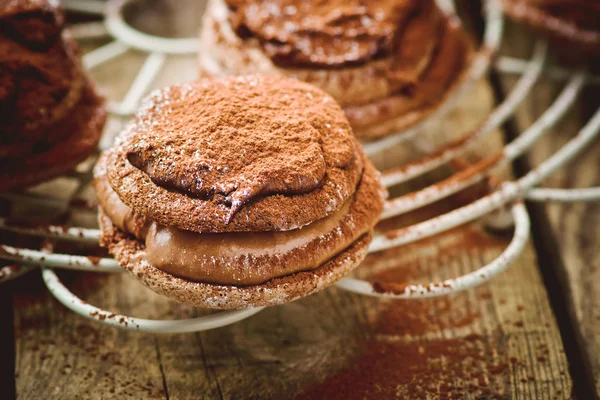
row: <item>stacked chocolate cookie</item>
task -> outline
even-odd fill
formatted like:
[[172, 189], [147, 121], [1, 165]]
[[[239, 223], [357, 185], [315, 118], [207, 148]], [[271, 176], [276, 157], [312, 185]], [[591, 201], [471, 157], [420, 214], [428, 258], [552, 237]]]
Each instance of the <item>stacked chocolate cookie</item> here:
[[222, 76], [255, 73], [286, 75], [311, 83], [329, 93], [343, 108], [358, 138], [366, 140], [375, 139], [407, 128], [421, 121], [437, 108], [460, 80], [468, 62], [470, 47], [466, 36], [456, 20], [444, 14], [436, 5], [434, 0], [406, 1], [393, 0], [366, 2], [350, 0], [321, 1], [261, 0], [246, 1], [226, 0], [209, 0], [201, 31], [200, 66], [202, 76]]
[[55, 1], [45, 0], [13, 0], [0, 2], [0, 190], [4, 191], [28, 186], [62, 174], [73, 168], [95, 150], [106, 116], [102, 101], [82, 69], [77, 44], [64, 30], [64, 18]]
[[364, 155], [341, 109], [331, 97], [314, 87], [288, 78], [250, 75], [246, 77], [208, 80], [169, 87], [154, 93], [145, 101], [136, 118], [120, 136], [116, 146], [104, 154], [96, 168], [95, 186], [99, 197], [104, 243], [120, 264], [157, 292], [192, 305], [216, 308], [240, 308], [284, 303], [312, 293], [330, 285], [360, 263], [366, 254], [374, 226], [382, 209], [385, 192], [374, 168]]

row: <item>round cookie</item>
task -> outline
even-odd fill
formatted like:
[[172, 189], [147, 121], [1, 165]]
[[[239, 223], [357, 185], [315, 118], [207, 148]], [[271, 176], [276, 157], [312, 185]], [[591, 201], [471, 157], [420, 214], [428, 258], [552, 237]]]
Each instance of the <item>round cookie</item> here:
[[344, 0], [330, 2], [306, 1], [299, 4], [285, 0], [265, 2], [253, 1], [240, 3], [232, 0], [209, 0], [202, 25], [199, 58], [200, 76], [226, 76], [253, 73], [290, 76], [312, 84], [332, 95], [345, 111], [357, 137], [362, 140], [373, 140], [415, 125], [433, 112], [461, 82], [465, 74], [471, 50], [465, 34], [456, 20], [443, 14], [432, 0], [417, 2], [390, 1], [366, 3], [360, 6]]
[[352, 195], [360, 178], [363, 166], [358, 143], [354, 140], [351, 129], [341, 110], [332, 98], [312, 86], [287, 78], [254, 75], [213, 81], [202, 81], [163, 89], [150, 96], [115, 148], [109, 154], [107, 173], [111, 185], [124, 203], [135, 211], [165, 225], [196, 232], [277, 231], [295, 229], [334, 212]]
[[136, 118], [119, 136], [115, 147], [102, 154], [94, 171], [102, 235], [101, 242], [121, 265], [154, 291], [185, 303], [210, 308], [242, 308], [280, 304], [311, 294], [330, 285], [358, 264], [365, 256], [386, 195], [377, 171], [366, 157], [351, 131], [342, 111], [328, 95], [304, 83], [284, 77], [247, 76], [177, 85], [151, 94]]

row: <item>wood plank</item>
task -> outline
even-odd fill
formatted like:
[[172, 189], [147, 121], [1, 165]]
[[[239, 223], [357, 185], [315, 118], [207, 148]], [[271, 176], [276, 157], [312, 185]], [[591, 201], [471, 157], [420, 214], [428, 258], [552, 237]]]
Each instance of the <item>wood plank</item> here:
[[[247, 320], [225, 328], [204, 333], [156, 336], [112, 329], [78, 317], [59, 305], [45, 290], [37, 272], [15, 282], [14, 293], [17, 360], [17, 390], [20, 398], [84, 398], [352, 398], [377, 397], [561, 399], [571, 398], [572, 384], [558, 329], [537, 266], [533, 248], [529, 245], [524, 255], [504, 273], [487, 285], [448, 297], [426, 300], [386, 301], [358, 296], [333, 288], [284, 306], [270, 308]], [[357, 273], [362, 277], [400, 283], [438, 281], [471, 271], [498, 256], [509, 242], [509, 235], [490, 234], [475, 223], [431, 239], [369, 257]], [[106, 276], [78, 273], [60, 273], [68, 287], [92, 304], [117, 312], [145, 318], [187, 318], [207, 312], [169, 301], [147, 290], [127, 274]], [[424, 137], [430, 140], [444, 134], [458, 134], [477, 125], [494, 104], [490, 87], [482, 83], [447, 120], [436, 125]], [[136, 62], [124, 57], [119, 64], [94, 72], [97, 78], [116, 98], [124, 93], [128, 75], [136, 70], [140, 58]], [[468, 200], [471, 196], [459, 195], [387, 224], [402, 225], [451, 209]], [[389, 167], [400, 162], [398, 152], [415, 153], [419, 148], [411, 145], [391, 150], [376, 162]], [[81, 209], [69, 216], [72, 223], [94, 224], [94, 209]], [[498, 133], [473, 147], [482, 152], [495, 151], [502, 140]], [[187, 79], [191, 69], [169, 65], [169, 79]]]
[[[336, 382], [350, 376], [356, 363], [383, 376], [369, 376], [355, 394], [373, 393], [377, 384], [386, 393], [400, 383], [426, 379], [436, 382], [462, 379], [472, 384], [484, 384], [473, 388], [475, 394], [510, 394], [512, 398], [526, 398], [548, 392], [550, 398], [569, 398], [570, 381], [565, 375], [566, 364], [545, 292], [535, 268], [533, 254], [529, 253], [490, 285], [448, 298], [417, 301], [376, 301], [332, 289], [288, 305], [269, 309], [248, 320], [227, 328], [200, 334], [155, 336], [119, 331], [97, 325], [72, 314], [56, 304], [32, 278], [18, 282], [16, 301], [18, 348], [19, 393], [24, 399], [49, 390], [53, 399], [87, 392], [92, 398], [129, 397], [162, 398], [165, 393], [163, 379], [172, 398], [233, 398], [259, 396], [276, 398], [299, 391], [311, 393], [336, 387]], [[438, 240], [389, 252], [373, 258], [362, 270], [366, 276], [370, 267], [386, 278], [401, 282], [445, 278], [466, 272], [498, 255], [506, 244], [506, 239], [495, 238], [473, 228], [451, 232]], [[140, 316], [159, 318], [184, 317], [196, 314], [195, 310], [171, 303], [149, 292], [127, 275], [104, 277], [87, 274], [67, 274], [66, 284], [94, 304]], [[445, 360], [447, 351], [458, 347], [467, 362], [477, 362], [477, 369], [457, 370], [462, 364], [453, 359]], [[394, 368], [393, 363], [410, 356], [410, 364], [423, 368], [431, 366], [433, 371], [412, 371], [401, 363]], [[416, 343], [423, 343], [427, 355], [417, 359], [408, 351]], [[381, 360], [372, 360], [367, 352], [384, 350], [388, 354]], [[516, 279], [530, 283], [527, 287], [515, 285]], [[441, 362], [447, 363], [443, 369], [434, 366]], [[416, 390], [409, 385], [403, 385], [404, 390]]]
[[[577, 324], [575, 332], [583, 338], [585, 363], [591, 366], [597, 394], [600, 393], [600, 298], [597, 294], [600, 290], [599, 276], [600, 270], [600, 203], [569, 204], [549, 203], [544, 207], [549, 216], [552, 229], [556, 239], [565, 269], [565, 277], [567, 281], [569, 308], [574, 312]], [[529, 164], [537, 165], [556, 151], [572, 138], [598, 108], [600, 104], [597, 87], [587, 87], [571, 110], [560, 123], [550, 130], [546, 139], [537, 144], [528, 155]], [[600, 141], [591, 146], [572, 163], [562, 168], [543, 183], [545, 187], [581, 188], [600, 185]], [[533, 118], [540, 115], [551, 103], [565, 83], [546, 79], [537, 86], [533, 95], [517, 115], [517, 122], [520, 129], [527, 127], [533, 122]], [[527, 45], [520, 38], [520, 33], [515, 26], [514, 36], [509, 37], [511, 53], [522, 53]], [[505, 83], [509, 84], [510, 80], [506, 78]]]

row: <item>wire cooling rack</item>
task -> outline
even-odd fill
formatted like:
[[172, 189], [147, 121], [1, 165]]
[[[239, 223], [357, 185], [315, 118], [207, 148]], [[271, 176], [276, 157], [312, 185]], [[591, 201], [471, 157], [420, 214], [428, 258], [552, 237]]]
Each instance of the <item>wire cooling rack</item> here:
[[[543, 74], [557, 80], [565, 81], [565, 86], [548, 109], [527, 129], [495, 154], [467, 167], [446, 179], [412, 193], [386, 201], [382, 219], [388, 219], [438, 201], [485, 180], [493, 169], [511, 162], [527, 150], [564, 116], [585, 84], [599, 84], [600, 78], [589, 76], [585, 72], [545, 66], [549, 46], [542, 40], [537, 41], [529, 60], [495, 56], [502, 41], [504, 22], [500, 0], [484, 0], [485, 28], [483, 42], [473, 57], [467, 72], [455, 90], [427, 120], [412, 128], [364, 145], [367, 154], [373, 156], [389, 147], [410, 139], [417, 133], [441, 118], [456, 106], [460, 98], [474, 83], [483, 78], [492, 64], [502, 72], [521, 76], [506, 98], [475, 129], [438, 148], [428, 148], [425, 157], [382, 172], [383, 183], [388, 187], [410, 181], [452, 161], [464, 154], [470, 144], [490, 133], [510, 118]], [[423, 222], [377, 235], [368, 249], [373, 253], [430, 237], [487, 215], [499, 209], [509, 207], [515, 227], [513, 237], [506, 249], [495, 260], [475, 271], [453, 279], [417, 285], [407, 285], [401, 293], [379, 293], [369, 281], [346, 277], [336, 283], [337, 287], [364, 295], [389, 298], [412, 299], [445, 295], [476, 286], [489, 280], [509, 266], [523, 251], [529, 238], [530, 221], [522, 200], [571, 202], [600, 200], [600, 188], [566, 189], [537, 187], [545, 178], [570, 161], [600, 133], [600, 111], [599, 109], [574, 137], [555, 153], [520, 179], [502, 182], [487, 194], [466, 205]], [[84, 55], [83, 64], [89, 71], [133, 49], [147, 54], [145, 61], [122, 100], [108, 105], [111, 114], [122, 117], [132, 117], [139, 102], [161, 70], [169, 56], [188, 54], [196, 57], [199, 48], [197, 38], [172, 39], [154, 36], [141, 32], [127, 23], [123, 15], [124, 7], [137, 0], [110, 0], [106, 2], [91, 0], [63, 1], [68, 10], [103, 16], [105, 21], [81, 23], [72, 27], [71, 34], [81, 41], [102, 37], [112, 37], [113, 41]], [[63, 285], [53, 269], [66, 269], [110, 273], [123, 272], [115, 260], [108, 258], [95, 259], [71, 254], [57, 254], [39, 250], [0, 245], [0, 258], [22, 264], [20, 268], [8, 267], [0, 268], [0, 284], [41, 266], [43, 279], [50, 292], [64, 305], [82, 316], [122, 328], [157, 333], [171, 333], [207, 330], [234, 323], [259, 312], [262, 308], [221, 312], [193, 319], [156, 321], [129, 317], [98, 308], [77, 297]], [[0, 218], [0, 229], [26, 235], [94, 244], [98, 242], [100, 232], [95, 229], [58, 226], [22, 226]], [[8, 200], [48, 204], [57, 200], [29, 196], [26, 192], [0, 195]], [[83, 172], [79, 171], [71, 175], [79, 180], [79, 189], [91, 179], [91, 165]], [[452, 0], [439, 0], [440, 5], [451, 18], [457, 18]], [[111, 145], [101, 140], [101, 147]]]

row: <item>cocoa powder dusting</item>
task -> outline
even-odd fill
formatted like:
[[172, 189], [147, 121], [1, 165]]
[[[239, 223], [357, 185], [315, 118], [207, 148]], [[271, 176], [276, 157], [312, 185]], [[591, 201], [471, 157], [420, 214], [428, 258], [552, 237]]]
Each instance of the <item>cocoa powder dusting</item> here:
[[494, 376], [504, 373], [507, 368], [505, 364], [496, 364], [492, 359], [492, 354], [486, 351], [483, 340], [468, 342], [458, 339], [436, 340], [423, 343], [403, 343], [379, 341], [370, 341], [365, 344], [365, 352], [354, 362], [352, 367], [327, 379], [321, 384], [309, 389], [300, 395], [298, 399], [354, 399], [377, 398], [409, 398], [413, 399], [430, 398], [461, 399], [469, 394], [483, 398], [501, 396], [495, 384], [487, 379], [486, 375]]
[[[475, 248], [483, 249], [506, 246], [505, 242], [492, 236], [485, 234], [479, 229], [467, 226], [449, 230], [443, 236], [449, 240], [444, 246], [444, 248], [439, 255], [451, 256], [462, 250]], [[402, 294], [411, 285], [419, 283], [414, 279], [420, 275], [420, 267], [418, 262], [410, 263], [410, 268], [404, 266], [397, 268], [388, 269], [370, 277], [369, 280], [372, 284], [375, 291], [379, 293], [387, 293]], [[417, 243], [406, 246], [400, 251], [409, 252], [422, 246], [427, 246], [435, 241], [439, 240], [439, 236], [418, 241]], [[409, 232], [411, 227], [398, 229], [382, 234], [391, 239], [399, 237]], [[431, 290], [435, 286], [443, 286], [447, 288], [448, 284], [443, 282], [434, 282], [427, 287]], [[482, 299], [491, 299], [492, 295], [487, 291], [481, 291], [479, 295]], [[393, 249], [382, 253], [382, 255], [389, 254], [389, 258], [397, 251]], [[385, 220], [382, 225], [385, 227]], [[374, 257], [383, 257], [380, 255]]]
[[[141, 108], [134, 130], [143, 132], [143, 136], [131, 136], [127, 158], [132, 165], [144, 171], [156, 184], [205, 199], [221, 198], [221, 202], [231, 206], [230, 219], [245, 204], [255, 197], [276, 194], [294, 195], [310, 192], [322, 184], [327, 169], [332, 167], [345, 168], [356, 159], [354, 148], [346, 133], [350, 130], [341, 115], [324, 123], [317, 118], [312, 118], [304, 113], [320, 95], [309, 91], [302, 93], [303, 87], [291, 87], [287, 92], [282, 86], [289, 82], [279, 79], [247, 78], [241, 80], [218, 81], [207, 84], [170, 87], [158, 93]], [[332, 153], [324, 153], [323, 147], [337, 149]]]
[[[348, 362], [347, 367], [302, 391], [298, 399], [357, 399], [374, 398], [439, 399], [486, 398], [505, 398], [510, 380], [510, 369], [520, 367], [522, 363], [516, 356], [509, 357], [503, 342], [489, 335], [475, 332], [482, 323], [479, 311], [493, 305], [493, 299], [487, 287], [475, 289], [476, 307], [472, 304], [473, 296], [465, 292], [433, 299], [384, 301], [378, 303], [372, 334], [362, 345], [362, 351]], [[374, 272], [369, 279], [375, 282], [401, 285], [430, 279], [433, 262], [423, 259], [413, 261], [409, 261]], [[460, 239], [456, 244], [452, 242], [435, 256], [440, 257], [470, 248], [471, 244]], [[481, 234], [466, 228], [466, 232], [452, 232], [456, 237], [472, 237], [474, 242], [485, 241]], [[362, 268], [378, 268], [380, 264], [385, 265], [392, 255], [376, 255], [375, 259]], [[540, 363], [546, 357], [542, 349], [537, 352], [537, 359]], [[416, 252], [418, 246], [412, 245], [407, 251]], [[495, 245], [493, 240], [486, 245]], [[446, 339], [449, 331], [452, 338]]]
[[326, 2], [311, 0], [296, 1], [290, 0], [266, 0], [251, 2], [227, 0], [228, 5], [233, 11], [230, 19], [232, 27], [242, 37], [254, 37], [259, 40], [265, 52], [277, 63], [282, 65], [330, 67], [344, 65], [353, 65], [372, 59], [388, 55], [393, 52], [393, 46], [400, 40], [396, 36], [404, 31], [398, 27], [403, 26], [414, 14], [418, 13], [421, 3], [430, 3], [430, 0], [405, 2], [393, 1], [363, 2], [352, 0], [339, 0]]
[[[455, 295], [421, 300], [401, 300], [385, 302], [381, 307], [380, 316], [376, 324], [375, 332], [379, 334], [398, 334], [414, 336], [419, 336], [444, 329], [465, 327], [474, 323], [481, 316], [477, 310], [468, 311], [468, 298], [463, 292]], [[406, 282], [414, 282], [429, 274], [428, 268], [424, 267], [420, 262], [414, 261], [384, 270], [375, 274], [369, 280], [373, 282], [376, 289], [378, 284], [384, 287], [391, 286], [397, 288], [410, 285]]]
[[363, 170], [362, 152], [341, 109], [332, 98], [318, 89], [290, 78], [251, 75], [217, 80], [207, 80], [172, 86], [155, 92], [146, 99], [132, 124], [120, 135], [117, 146], [108, 152], [107, 171], [109, 183], [124, 203], [135, 211], [164, 225], [197, 232], [258, 231], [295, 229], [331, 214], [338, 209], [355, 191]]

